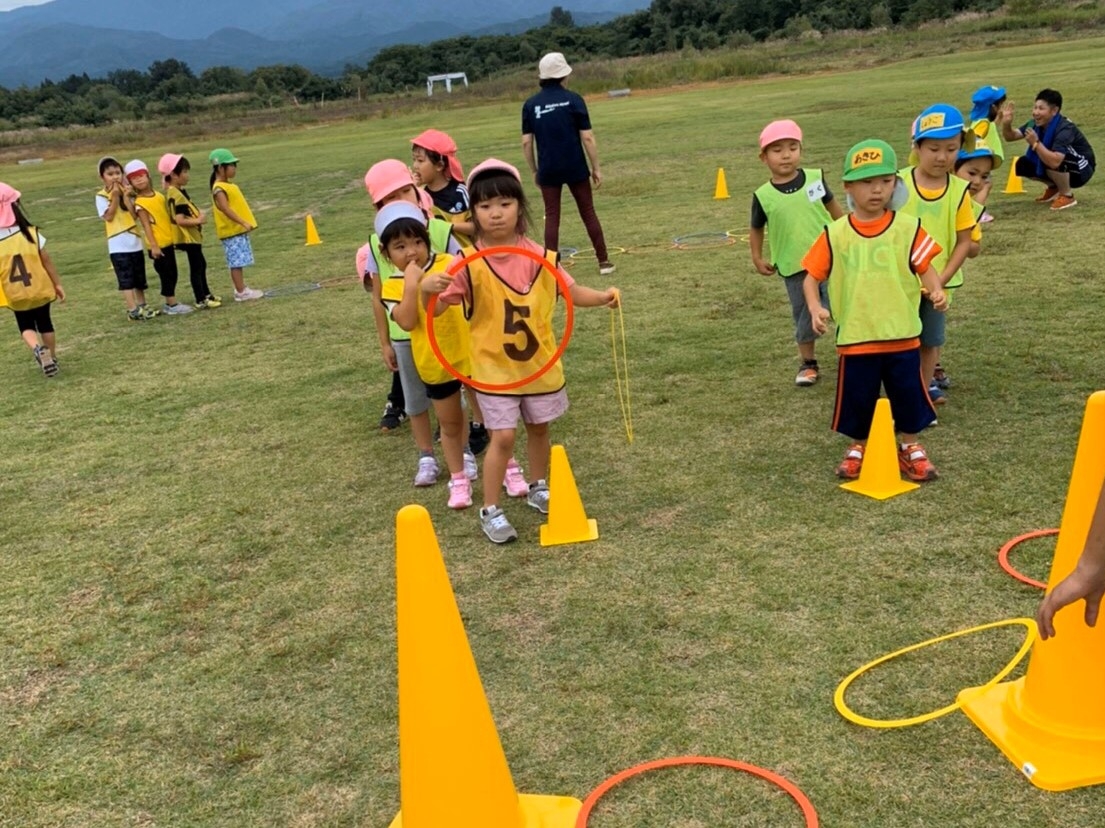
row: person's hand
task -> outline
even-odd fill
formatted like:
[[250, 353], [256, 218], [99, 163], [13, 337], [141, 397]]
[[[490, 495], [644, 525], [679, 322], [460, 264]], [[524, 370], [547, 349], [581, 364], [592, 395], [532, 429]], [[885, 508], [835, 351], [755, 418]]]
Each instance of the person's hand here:
[[603, 306], [614, 309], [620, 306], [620, 290], [612, 287], [604, 292], [604, 299]]
[[828, 322], [831, 317], [831, 313], [825, 308], [819, 305], [815, 312], [811, 316], [811, 326], [814, 332], [819, 335], [825, 334], [828, 329]]
[[443, 273], [428, 275], [422, 282], [422, 289], [423, 293], [429, 295], [442, 293], [451, 283], [451, 277]]
[[1073, 572], [1062, 581], [1045, 597], [1037, 611], [1036, 619], [1040, 637], [1045, 640], [1056, 635], [1053, 622], [1055, 613], [1062, 608], [1079, 600], [1084, 600], [1086, 605], [1084, 615], [1087, 626], [1094, 627], [1098, 619], [1102, 601], [1105, 596], [1105, 567], [1091, 563], [1085, 563], [1085, 554]]
[[1008, 101], [1000, 108], [998, 115], [998, 121], [1003, 124], [1011, 124], [1014, 116], [1014, 106], [1012, 102]]
[[595, 189], [600, 188], [602, 183], [602, 174], [597, 168], [592, 170], [591, 175], [592, 182]]
[[421, 279], [424, 272], [422, 268], [413, 260], [409, 261], [404, 269], [404, 278], [405, 282], [413, 282], [416, 286]]
[[382, 348], [382, 357], [386, 368], [393, 373], [399, 370], [393, 346], [390, 343]]
[[200, 225], [205, 223], [207, 215], [205, 211], [197, 207], [197, 213], [196, 220], [197, 218]]
[[154, 244], [150, 249], [150, 253], [153, 259], [158, 259], [162, 258], [164, 254], [162, 250], [158, 245]]
[[946, 311], [948, 304], [947, 295], [943, 289], [939, 288], [929, 294], [929, 298], [934, 307], [937, 311]]
[[976, 200], [983, 203], [987, 198], [993, 186], [993, 180], [987, 175], [980, 183], [974, 195], [977, 196]]
[[238, 222], [241, 227], [248, 232], [254, 230], [254, 226], [247, 222], [243, 220]]
[[66, 298], [66, 293], [63, 287], [59, 284], [55, 284], [54, 289], [57, 297], [59, 301], [64, 302]]
[[1035, 129], [1029, 126], [1024, 132], [1024, 137], [1030, 148], [1035, 149], [1040, 140]]
[[775, 274], [777, 270], [775, 266], [768, 263], [764, 260], [759, 258], [753, 260], [755, 268], [759, 273], [765, 276], [770, 276]]

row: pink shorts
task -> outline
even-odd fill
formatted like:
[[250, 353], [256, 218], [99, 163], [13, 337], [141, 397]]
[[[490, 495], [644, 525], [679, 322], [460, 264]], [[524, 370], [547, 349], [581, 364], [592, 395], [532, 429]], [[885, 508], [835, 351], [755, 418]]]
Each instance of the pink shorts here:
[[539, 424], [551, 422], [563, 415], [568, 409], [569, 405], [565, 387], [556, 392], [538, 395], [491, 395], [477, 391], [476, 396], [483, 415], [484, 426], [490, 430], [515, 430], [520, 415], [524, 423]]

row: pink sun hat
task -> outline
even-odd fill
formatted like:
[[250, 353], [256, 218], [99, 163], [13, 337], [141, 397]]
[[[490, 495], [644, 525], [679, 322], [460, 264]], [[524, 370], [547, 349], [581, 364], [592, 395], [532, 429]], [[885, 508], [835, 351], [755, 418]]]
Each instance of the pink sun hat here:
[[374, 205], [379, 203], [385, 198], [398, 190], [408, 186], [414, 187], [418, 197], [420, 205], [426, 210], [432, 209], [432, 197], [423, 190], [417, 188], [409, 168], [402, 162], [395, 159], [386, 159], [373, 165], [367, 172], [364, 179], [366, 189]]
[[129, 180], [135, 175], [144, 174], [149, 175], [148, 168], [144, 162], [137, 159], [127, 162], [123, 169], [125, 177]]
[[506, 162], [493, 158], [489, 158], [475, 166], [470, 172], [465, 185], [470, 189], [475, 178], [484, 173], [491, 171], [502, 171], [507, 173], [520, 182], [521, 182], [521, 177], [517, 168]]
[[803, 139], [802, 129], [792, 120], [787, 119], [770, 122], [760, 133], [759, 141], [761, 150], [778, 141], [790, 139], [801, 143]]
[[19, 200], [22, 193], [5, 183], [0, 182], [0, 227], [11, 227], [17, 225], [17, 220], [12, 205]]
[[427, 150], [437, 153], [446, 158], [448, 167], [448, 174], [451, 179], [460, 182], [464, 182], [464, 174], [462, 166], [456, 157], [457, 149], [456, 143], [447, 133], [434, 129], [430, 129], [425, 131], [411, 140], [412, 145]]
[[173, 153], [165, 153], [159, 160], [157, 166], [159, 172], [164, 176], [170, 175], [176, 168], [183, 157], [182, 155]]

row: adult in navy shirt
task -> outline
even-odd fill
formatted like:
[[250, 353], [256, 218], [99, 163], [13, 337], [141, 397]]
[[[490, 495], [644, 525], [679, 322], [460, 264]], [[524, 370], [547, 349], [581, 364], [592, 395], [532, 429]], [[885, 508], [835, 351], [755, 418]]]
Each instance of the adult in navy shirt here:
[[1077, 205], [1073, 190], [1084, 186], [1093, 175], [1096, 165], [1093, 149], [1078, 127], [1060, 112], [1064, 101], [1061, 93], [1052, 89], [1043, 89], [1037, 94], [1032, 111], [1032, 119], [1019, 129], [1012, 127], [1013, 107], [1009, 102], [1000, 112], [999, 119], [1005, 141], [1025, 140], [1028, 146], [1023, 156], [1017, 159], [1015, 170], [1017, 175], [1039, 181], [1047, 185], [1043, 194], [1035, 200], [1040, 203], [1051, 203], [1051, 210], [1060, 210]]
[[586, 106], [581, 96], [564, 88], [563, 83], [572, 70], [561, 52], [545, 54], [538, 65], [541, 91], [527, 100], [522, 111], [522, 147], [527, 162], [542, 193], [545, 210], [545, 248], [558, 251], [561, 196], [564, 184], [569, 187], [597, 257], [601, 275], [613, 273], [615, 269], [609, 258], [602, 228], [594, 208], [592, 186], [600, 188], [602, 180], [596, 143]]

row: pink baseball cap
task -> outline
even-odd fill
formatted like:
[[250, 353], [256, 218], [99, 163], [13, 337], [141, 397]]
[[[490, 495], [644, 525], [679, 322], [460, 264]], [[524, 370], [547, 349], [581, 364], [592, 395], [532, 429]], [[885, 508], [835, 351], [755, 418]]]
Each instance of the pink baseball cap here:
[[11, 227], [17, 224], [16, 217], [12, 205], [20, 199], [22, 193], [5, 183], [0, 182], [0, 227]]
[[412, 145], [437, 153], [445, 157], [447, 161], [449, 178], [459, 182], [464, 181], [464, 174], [462, 166], [456, 157], [457, 149], [456, 142], [446, 133], [438, 130], [430, 129], [425, 131], [411, 140]]
[[371, 253], [371, 243], [366, 243], [357, 250], [355, 258], [358, 278], [363, 283], [366, 277], [368, 259]]
[[761, 151], [774, 142], [788, 139], [802, 142], [803, 137], [801, 128], [791, 119], [770, 122], [762, 131], [759, 139]]
[[395, 159], [386, 159], [373, 165], [367, 172], [364, 179], [366, 189], [373, 203], [377, 204], [389, 195], [407, 186], [416, 186], [409, 168], [402, 162]]
[[123, 171], [128, 180], [135, 175], [143, 173], [149, 175], [148, 167], [140, 160], [135, 159], [130, 161], [124, 166]]
[[470, 189], [475, 178], [484, 173], [491, 171], [501, 171], [506, 172], [516, 179], [521, 183], [521, 178], [518, 169], [509, 163], [493, 158], [489, 158], [479, 164], [471, 170], [466, 182], [466, 186]]
[[160, 173], [164, 176], [170, 175], [176, 168], [183, 157], [182, 155], [173, 153], [167, 153], [162, 156], [158, 162], [157, 167]]

